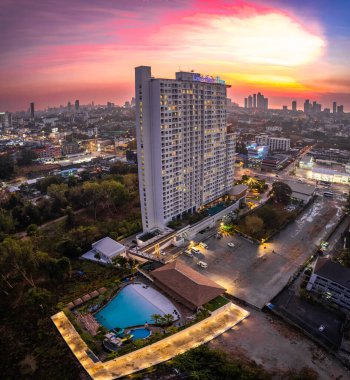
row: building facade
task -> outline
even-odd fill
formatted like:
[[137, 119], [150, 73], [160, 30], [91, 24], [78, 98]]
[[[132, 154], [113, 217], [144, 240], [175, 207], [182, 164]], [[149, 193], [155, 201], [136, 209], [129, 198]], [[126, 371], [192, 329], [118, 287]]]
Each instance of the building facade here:
[[276, 137], [271, 137], [265, 134], [261, 134], [263, 135], [257, 135], [255, 139], [257, 144], [261, 146], [267, 145], [269, 147], [269, 151], [271, 152], [276, 151], [289, 151], [290, 149], [290, 139], [288, 138]]
[[170, 221], [181, 216], [185, 212], [194, 212], [202, 206], [215, 200], [228, 193], [233, 185], [235, 142], [235, 135], [227, 133], [226, 110], [226, 84], [222, 80], [190, 72], [178, 72], [175, 79], [158, 79], [151, 77], [151, 67], [142, 66], [135, 69], [136, 98], [137, 146], [140, 196], [143, 227], [146, 232], [157, 228], [162, 229]]
[[319, 258], [316, 264], [307, 286], [307, 290], [323, 295], [328, 301], [333, 302], [344, 308], [350, 310], [350, 270], [342, 265], [327, 258]]

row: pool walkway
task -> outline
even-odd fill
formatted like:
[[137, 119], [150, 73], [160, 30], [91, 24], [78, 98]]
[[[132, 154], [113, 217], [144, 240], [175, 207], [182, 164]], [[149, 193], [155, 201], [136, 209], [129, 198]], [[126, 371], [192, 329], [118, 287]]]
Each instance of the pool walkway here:
[[131, 374], [168, 360], [191, 349], [206, 343], [230, 329], [249, 316], [249, 312], [236, 305], [230, 303], [216, 311], [209, 317], [204, 320], [162, 340], [120, 357], [104, 362], [93, 360], [94, 355], [82, 339], [64, 313], [60, 312], [52, 316], [51, 319], [73, 353], [93, 380], [110, 380]]

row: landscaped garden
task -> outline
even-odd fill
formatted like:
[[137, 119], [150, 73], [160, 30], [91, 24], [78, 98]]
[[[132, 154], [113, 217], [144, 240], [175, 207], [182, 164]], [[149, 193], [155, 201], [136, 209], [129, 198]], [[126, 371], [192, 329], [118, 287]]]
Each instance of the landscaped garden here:
[[246, 216], [234, 224], [233, 225], [233, 229], [237, 231], [250, 236], [254, 238], [254, 239], [267, 241], [270, 237], [283, 228], [286, 224], [295, 219], [298, 214], [297, 210], [290, 211], [280, 204], [276, 204], [272, 201], [268, 201], [265, 205], [257, 209], [252, 213]]

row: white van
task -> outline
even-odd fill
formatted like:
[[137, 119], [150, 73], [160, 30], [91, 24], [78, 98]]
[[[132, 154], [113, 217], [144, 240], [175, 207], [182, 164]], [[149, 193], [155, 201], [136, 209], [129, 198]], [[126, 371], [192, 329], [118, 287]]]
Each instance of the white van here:
[[207, 268], [208, 266], [208, 264], [207, 263], [202, 261], [198, 261], [197, 265], [201, 267], [202, 268]]

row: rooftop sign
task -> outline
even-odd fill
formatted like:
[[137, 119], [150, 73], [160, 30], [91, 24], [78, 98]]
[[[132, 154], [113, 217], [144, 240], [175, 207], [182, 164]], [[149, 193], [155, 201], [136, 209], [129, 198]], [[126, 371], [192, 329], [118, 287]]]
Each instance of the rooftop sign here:
[[197, 74], [193, 74], [193, 81], [208, 83], [225, 84], [225, 81], [219, 78], [221, 77], [218, 76], [214, 77], [206, 75]]

